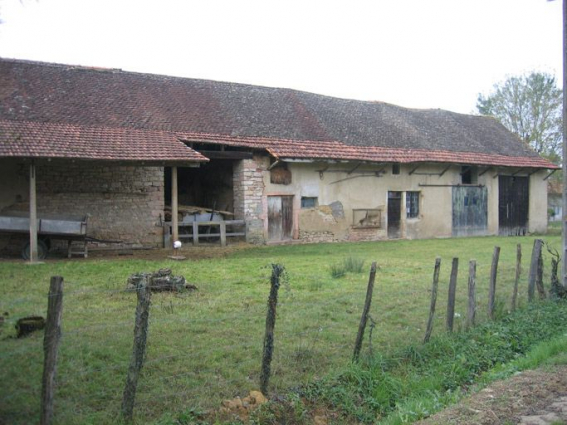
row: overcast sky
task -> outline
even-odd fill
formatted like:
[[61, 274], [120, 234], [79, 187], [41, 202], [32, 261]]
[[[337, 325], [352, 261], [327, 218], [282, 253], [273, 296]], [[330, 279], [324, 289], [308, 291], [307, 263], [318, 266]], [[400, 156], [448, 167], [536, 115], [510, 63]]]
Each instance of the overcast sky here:
[[488, 93], [494, 84], [510, 76], [537, 70], [554, 74], [560, 86], [562, 67], [562, 42], [561, 1], [533, 0], [375, 0], [371, 1], [295, 0], [276, 1], [266, 0], [0, 0], [0, 57], [117, 68], [125, 70], [289, 88], [347, 98], [383, 101], [414, 108], [440, 108], [465, 113], [474, 112], [478, 93]]

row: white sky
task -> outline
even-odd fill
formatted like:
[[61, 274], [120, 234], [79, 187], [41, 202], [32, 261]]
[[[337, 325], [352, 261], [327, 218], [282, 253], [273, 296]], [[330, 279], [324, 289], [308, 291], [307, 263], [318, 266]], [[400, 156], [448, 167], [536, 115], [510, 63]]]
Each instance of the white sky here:
[[407, 107], [446, 109], [466, 113], [474, 112], [478, 93], [489, 93], [494, 84], [510, 76], [537, 70], [554, 74], [560, 87], [562, 79], [562, 42], [561, 1], [531, 0], [377, 0], [371, 1], [295, 0], [0, 0], [0, 57], [117, 68], [126, 70], [290, 88], [346, 98], [384, 101]]

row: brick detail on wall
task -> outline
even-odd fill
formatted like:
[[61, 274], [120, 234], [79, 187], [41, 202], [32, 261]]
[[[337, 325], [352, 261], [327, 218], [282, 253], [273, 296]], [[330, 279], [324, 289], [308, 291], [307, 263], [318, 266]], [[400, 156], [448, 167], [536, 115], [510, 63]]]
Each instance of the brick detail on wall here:
[[252, 160], [240, 160], [234, 164], [233, 175], [234, 205], [235, 219], [246, 219], [247, 229], [247, 242], [258, 244], [265, 242], [264, 235], [263, 206], [262, 200], [264, 189], [263, 172], [266, 171], [269, 164], [269, 159], [255, 154]]
[[348, 241], [373, 241], [387, 239], [387, 235], [384, 229], [368, 228], [351, 228], [348, 237]]
[[39, 214], [74, 215], [88, 215], [88, 235], [98, 239], [125, 241], [124, 245], [135, 247], [162, 247], [163, 235], [162, 228], [159, 224], [164, 208], [164, 175], [162, 167], [143, 167], [108, 165], [101, 166], [90, 163], [79, 163], [62, 166], [42, 165], [37, 166], [37, 194]]

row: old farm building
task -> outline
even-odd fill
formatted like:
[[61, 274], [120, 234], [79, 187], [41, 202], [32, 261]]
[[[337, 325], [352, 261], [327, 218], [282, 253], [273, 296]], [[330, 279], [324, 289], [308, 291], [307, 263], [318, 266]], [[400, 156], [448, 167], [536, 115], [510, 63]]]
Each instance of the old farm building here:
[[[91, 68], [2, 59], [0, 63], [0, 215], [30, 211], [30, 182], [37, 193], [33, 203], [38, 216], [53, 214], [88, 215], [88, 232], [93, 238], [119, 240], [127, 245], [157, 247], [169, 242], [168, 212], [179, 204], [178, 221], [195, 220], [199, 209], [210, 220], [244, 220], [246, 238], [249, 242], [371, 240], [391, 238], [420, 238], [545, 232], [547, 223], [546, 177], [555, 166], [539, 156], [492, 118], [459, 114], [441, 110], [415, 110], [384, 103], [342, 99], [291, 90]], [[191, 239], [192, 227], [186, 227], [184, 237]]]

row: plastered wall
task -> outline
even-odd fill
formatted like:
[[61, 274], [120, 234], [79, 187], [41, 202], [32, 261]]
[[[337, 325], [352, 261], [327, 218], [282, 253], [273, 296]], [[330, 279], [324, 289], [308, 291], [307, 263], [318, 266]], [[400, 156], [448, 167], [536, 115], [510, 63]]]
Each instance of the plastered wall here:
[[[392, 164], [380, 165], [362, 165], [352, 171], [356, 164], [350, 163], [327, 164], [323, 163], [288, 163], [288, 168], [293, 176], [289, 185], [271, 184], [269, 170], [263, 171], [263, 183], [264, 189], [262, 218], [267, 217], [267, 196], [294, 195], [294, 238], [307, 241], [374, 240], [386, 239], [388, 223], [387, 211], [388, 191], [402, 191], [401, 237], [406, 239], [446, 237], [452, 237], [452, 185], [462, 184], [461, 167], [457, 165], [447, 168], [446, 164], [421, 165], [418, 169], [415, 165], [402, 165], [399, 174], [392, 174]], [[540, 171], [530, 176], [529, 232], [545, 232], [547, 225], [547, 208], [545, 176], [547, 171]], [[487, 204], [487, 222], [486, 235], [498, 234], [498, 174], [506, 170], [478, 168], [478, 173], [475, 177], [476, 184], [486, 186], [488, 195]], [[381, 212], [380, 227], [357, 228], [353, 215], [354, 209], [375, 209]], [[405, 191], [420, 191], [419, 217], [406, 219], [405, 206]], [[301, 197], [317, 197], [319, 206], [313, 208], [301, 209]], [[267, 241], [267, 220], [264, 220], [264, 236]], [[342, 209], [342, 214], [336, 214], [336, 207], [338, 203]]]

